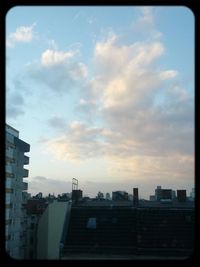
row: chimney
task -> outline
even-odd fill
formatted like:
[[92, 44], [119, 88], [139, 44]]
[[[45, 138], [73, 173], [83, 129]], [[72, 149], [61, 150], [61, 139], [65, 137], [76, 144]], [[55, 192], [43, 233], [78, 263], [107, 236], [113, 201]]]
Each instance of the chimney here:
[[133, 188], [133, 206], [136, 206], [134, 207], [138, 206], [138, 188]]

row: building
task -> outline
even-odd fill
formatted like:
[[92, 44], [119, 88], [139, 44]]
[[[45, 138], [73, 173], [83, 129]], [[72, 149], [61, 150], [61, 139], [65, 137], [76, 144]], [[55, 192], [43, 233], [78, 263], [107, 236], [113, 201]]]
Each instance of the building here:
[[72, 190], [72, 199], [73, 201], [77, 201], [81, 199], [83, 194], [82, 190], [77, 190], [79, 189], [75, 190]]
[[110, 193], [106, 193], [106, 200], [111, 200]]
[[195, 189], [193, 187], [192, 190], [190, 194], [190, 200], [194, 200], [195, 196]]
[[[48, 206], [40, 218], [38, 223], [37, 234], [37, 259], [59, 259], [59, 253], [61, 237], [62, 236], [64, 221], [66, 225], [67, 223], [67, 219], [69, 218], [69, 214], [71, 202], [67, 202], [54, 200], [53, 202], [48, 204]], [[66, 217], [66, 222], [65, 220]]]
[[122, 201], [121, 202], [111, 201], [100, 202], [96, 200], [96, 202], [82, 203], [72, 203], [70, 214], [65, 221], [60, 250], [60, 259], [66, 260], [69, 259], [149, 259], [184, 259], [190, 256], [194, 248], [194, 206], [192, 202], [171, 202], [163, 204], [162, 202], [139, 201], [137, 207], [133, 207], [133, 203]]
[[164, 202], [168, 201], [172, 201], [172, 189], [161, 189], [161, 196], [160, 201]]
[[25, 259], [36, 259], [37, 257], [37, 229], [39, 220], [41, 216], [45, 210], [48, 204], [47, 200], [43, 198], [39, 197], [40, 198], [36, 197], [37, 195], [35, 197], [29, 198], [24, 206], [25, 206], [27, 221], [27, 229], [26, 250]]
[[161, 193], [162, 189], [161, 186], [157, 186], [157, 188], [155, 190], [155, 196], [157, 201], [160, 201], [161, 197]]
[[6, 245], [6, 250], [11, 257], [18, 259], [23, 259], [25, 255], [26, 231], [26, 214], [23, 205], [26, 201], [26, 195], [22, 192], [26, 192], [28, 188], [28, 183], [23, 181], [24, 177], [28, 177], [28, 170], [23, 167], [29, 163], [29, 157], [24, 154], [30, 151], [30, 145], [20, 139], [19, 138], [19, 133], [17, 130], [6, 124], [6, 180], [5, 189], [6, 193], [5, 206], [5, 214], [6, 226], [5, 233]]
[[129, 198], [128, 197], [128, 193], [124, 191], [114, 191], [116, 192], [112, 192], [112, 200], [115, 201], [128, 200]]
[[155, 195], [150, 195], [149, 198], [150, 201], [156, 201], [156, 199]]
[[184, 202], [188, 199], [187, 198], [186, 190], [177, 190], [177, 200], [179, 201]]
[[104, 199], [104, 194], [103, 193], [99, 191], [96, 197], [96, 198], [100, 200]]

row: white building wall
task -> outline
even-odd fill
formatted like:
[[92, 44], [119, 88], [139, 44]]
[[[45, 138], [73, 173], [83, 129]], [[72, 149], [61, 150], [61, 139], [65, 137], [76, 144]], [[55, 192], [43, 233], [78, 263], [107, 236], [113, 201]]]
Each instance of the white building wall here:
[[47, 259], [48, 251], [48, 218], [49, 208], [48, 206], [40, 218], [38, 223], [37, 240], [37, 258], [40, 259]]
[[38, 240], [37, 255], [38, 259], [58, 259], [59, 257], [59, 250], [61, 237], [65, 220], [66, 213], [68, 209], [69, 202], [60, 202], [55, 200], [54, 202], [50, 203], [45, 211], [41, 217], [38, 226], [38, 234], [37, 232]]

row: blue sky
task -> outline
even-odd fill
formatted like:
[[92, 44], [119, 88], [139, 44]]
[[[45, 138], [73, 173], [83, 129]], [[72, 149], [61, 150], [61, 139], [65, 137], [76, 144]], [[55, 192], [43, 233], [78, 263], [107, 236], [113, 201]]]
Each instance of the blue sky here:
[[125, 190], [131, 193], [133, 187], [138, 186], [142, 197], [148, 198], [158, 184], [175, 189], [187, 188], [188, 194], [194, 185], [194, 15], [187, 7], [138, 7], [134, 6], [88, 7], [45, 7], [16, 7], [10, 10], [6, 17], [6, 117], [7, 123], [19, 130], [21, 138], [31, 145], [30, 160], [29, 192], [34, 194], [40, 191], [44, 193], [62, 193], [71, 191], [71, 181], [73, 177], [77, 178], [85, 194], [93, 196], [100, 190], [105, 193], [115, 190]]

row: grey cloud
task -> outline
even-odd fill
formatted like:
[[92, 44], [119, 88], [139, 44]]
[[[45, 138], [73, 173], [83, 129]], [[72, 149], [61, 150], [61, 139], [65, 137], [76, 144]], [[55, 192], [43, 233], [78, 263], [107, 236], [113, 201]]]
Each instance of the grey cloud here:
[[24, 113], [25, 100], [24, 93], [26, 92], [25, 87], [22, 81], [20, 79], [22, 78], [17, 77], [12, 80], [12, 88], [11, 86], [7, 86], [6, 91], [6, 116], [9, 116], [7, 117], [15, 119], [19, 116], [23, 115], [25, 112]]
[[56, 93], [63, 93], [70, 92], [71, 89], [75, 87], [81, 86], [81, 83], [83, 83], [85, 74], [84, 71], [83, 64], [79, 62], [61, 62], [58, 64], [48, 66], [44, 66], [40, 63], [36, 63], [32, 64], [28, 67], [28, 72], [30, 77], [35, 81], [43, 84], [49, 89]]
[[24, 114], [24, 99], [20, 93], [16, 91], [14, 92], [10, 90], [9, 89], [6, 93], [6, 115], [8, 118], [12, 118], [15, 119], [19, 116]]
[[24, 99], [20, 94], [15, 92], [16, 93], [14, 93], [10, 96], [10, 100], [8, 101], [11, 101], [12, 104], [16, 106], [19, 106], [24, 104]]
[[58, 129], [63, 130], [66, 128], [67, 124], [63, 118], [59, 116], [55, 115], [51, 117], [48, 121], [48, 123], [50, 127]]
[[19, 116], [22, 115], [26, 114], [25, 113], [21, 107], [20, 108], [15, 106], [7, 106], [6, 109], [6, 117], [8, 118], [15, 119]]
[[[112, 149], [122, 156], [127, 155], [154, 155], [161, 156], [175, 153], [194, 154], [194, 108], [192, 103], [184, 102], [186, 103], [179, 103], [169, 106], [164, 106], [157, 108], [151, 107], [144, 109], [129, 108], [121, 110], [115, 109], [117, 110], [109, 109], [104, 112], [104, 116], [107, 123], [113, 131], [121, 134], [120, 141], [119, 138], [113, 137], [108, 141], [113, 144]], [[131, 147], [118, 145], [124, 143], [128, 140], [132, 140], [138, 145]]]
[[36, 180], [43, 181], [47, 180], [47, 178], [42, 176], [37, 176], [33, 178]]
[[41, 192], [45, 195], [47, 195], [50, 193], [55, 193], [55, 195], [62, 193], [71, 192], [71, 179], [66, 179], [66, 181], [62, 181], [58, 179], [54, 179], [46, 177], [41, 176], [38, 176], [30, 178], [28, 185], [28, 189], [33, 195], [39, 193], [37, 192]]

